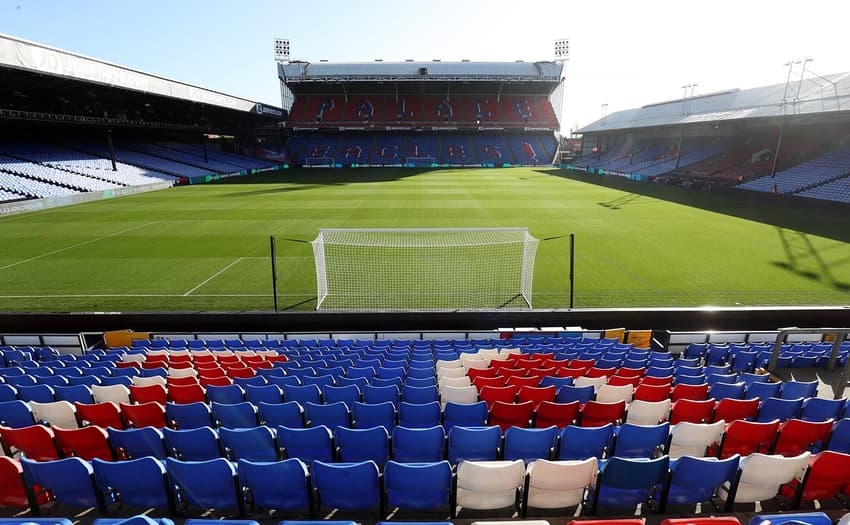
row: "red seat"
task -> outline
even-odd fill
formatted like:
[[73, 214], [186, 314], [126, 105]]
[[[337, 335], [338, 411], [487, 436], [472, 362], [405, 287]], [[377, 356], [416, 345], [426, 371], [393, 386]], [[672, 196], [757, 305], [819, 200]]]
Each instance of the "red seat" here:
[[613, 386], [623, 386], [628, 385], [634, 387], [640, 384], [641, 378], [636, 376], [634, 377], [629, 377], [623, 376], [615, 375], [608, 378], [607, 384]]
[[54, 428], [57, 446], [65, 457], [77, 457], [89, 461], [95, 457], [106, 461], [113, 461], [114, 457], [110, 447], [106, 430], [98, 426], [88, 426], [76, 429], [68, 429]]
[[806, 421], [798, 419], [791, 419], [781, 424], [778, 431], [778, 436], [772, 453], [789, 457], [798, 455], [818, 444], [822, 447], [829, 437], [833, 424], [832, 418], [825, 421]]
[[588, 401], [583, 407], [581, 413], [581, 426], [585, 427], [598, 426], [602, 426], [608, 423], [611, 423], [616, 425], [621, 423], [624, 418], [626, 406], [625, 401], [620, 401], [608, 403], [595, 401]]
[[613, 368], [602, 368], [592, 367], [584, 374], [588, 377], [593, 378], [605, 376], [606, 377], [610, 377], [615, 374], [617, 369]]
[[193, 356], [193, 361], [197, 369], [200, 364], [216, 363], [216, 358], [212, 355], [207, 355], [202, 354]]
[[500, 377], [501, 376], [507, 378], [512, 377], [525, 377], [527, 372], [525, 369], [509, 368], [503, 368], [498, 371]]
[[49, 461], [59, 459], [60, 455], [55, 443], [53, 430], [42, 425], [33, 425], [27, 427], [15, 428], [0, 427], [0, 442], [7, 454], [15, 454], [21, 451], [29, 459], [36, 461]]
[[571, 377], [576, 378], [584, 376], [587, 370], [583, 368], [561, 367], [556, 371], [556, 377]]
[[493, 404], [497, 402], [512, 403], [515, 401], [518, 388], [514, 386], [494, 387], [486, 386], [479, 391], [479, 399], [487, 403], [488, 408], [492, 408]]
[[124, 425], [118, 405], [113, 402], [105, 402], [90, 404], [75, 402], [74, 404], [79, 422], [83, 425], [93, 425], [105, 428], [110, 426], [117, 429], [123, 429]]
[[518, 389], [525, 387], [537, 387], [541, 381], [540, 377], [515, 377], [509, 377], [506, 382], [506, 386], [514, 386]]
[[486, 386], [499, 387], [505, 386], [507, 378], [500, 376], [494, 377], [477, 377], [472, 380], [472, 384], [477, 387], [479, 391]]
[[141, 364], [141, 368], [146, 369], [159, 369], [157, 368], [167, 369], [169, 366], [167, 359], [163, 360], [151, 360], [149, 359], [142, 363]]
[[[807, 501], [820, 500], [822, 506], [826, 500], [840, 495], [845, 486], [850, 486], [850, 454], [831, 451], [824, 451], [811, 458], [808, 470], [800, 497], [801, 501]], [[799, 485], [799, 481], [795, 479], [781, 487], [780, 491], [782, 495], [792, 501], [791, 508], [796, 508], [793, 500]]]
[[156, 402], [163, 404], [166, 402], [166, 391], [164, 387], [160, 385], [155, 384], [144, 386], [131, 385], [129, 388], [131, 401], [135, 403]]
[[537, 352], [533, 354], [530, 354], [534, 357], [532, 358], [543, 360], [544, 362], [549, 360], [554, 359], [555, 355], [553, 352]]
[[241, 367], [234, 367], [226, 366], [225, 371], [228, 377], [233, 378], [248, 378], [252, 377], [256, 375], [256, 371], [248, 367], [243, 366]]
[[191, 384], [189, 385], [177, 385], [169, 386], [167, 393], [168, 400], [175, 403], [186, 404], [196, 402], [206, 402], [205, 390], [200, 384]]
[[560, 428], [575, 423], [579, 417], [581, 406], [580, 401], [575, 401], [567, 403], [559, 403], [544, 401], [537, 406], [534, 426], [540, 428], [545, 428], [553, 425]]
[[535, 377], [539, 379], [549, 376], [555, 376], [557, 369], [553, 367], [549, 367], [547, 368], [543, 368], [531, 369], [527, 370], [527, 377]]
[[166, 377], [167, 387], [171, 388], [173, 386], [187, 386], [198, 385], [198, 378], [190, 376], [184, 377]]
[[780, 423], [778, 419], [770, 422], [753, 422], [741, 420], [731, 422], [726, 429], [720, 444], [719, 458], [725, 459], [735, 454], [746, 455], [757, 452], [768, 454], [775, 440], [777, 431]]
[[141, 368], [141, 364], [139, 362], [135, 361], [119, 361], [114, 363], [115, 368]]
[[545, 387], [534, 387], [526, 386], [519, 389], [517, 400], [520, 403], [531, 401], [534, 405], [535, 410], [543, 401], [554, 402], [556, 395], [556, 387], [552, 385]]
[[[25, 507], [29, 505], [22, 479], [22, 469], [19, 461], [6, 456], [0, 456], [0, 505], [7, 507]], [[36, 494], [39, 505], [49, 502], [49, 495], [44, 491], [38, 491]]]
[[715, 402], [713, 398], [708, 400], [702, 400], [680, 399], [673, 403], [671, 412], [670, 421], [671, 424], [676, 424], [683, 421], [695, 423], [707, 423], [711, 421], [713, 416]]
[[515, 368], [515, 361], [504, 359], [506, 360], [491, 360], [489, 364], [489, 368], [496, 370], [497, 372], [503, 369], [511, 369]]
[[121, 414], [127, 428], [138, 428], [150, 426], [162, 428], [166, 425], [165, 412], [163, 405], [153, 402], [141, 404], [120, 404]]
[[644, 376], [646, 372], [646, 368], [639, 368], [635, 369], [635, 368], [622, 367], [617, 370], [616, 375], [624, 377], [640, 377]]
[[508, 403], [496, 401], [490, 409], [490, 424], [499, 426], [503, 432], [512, 426], [527, 428], [530, 424], [534, 411], [534, 403], [530, 401], [519, 403]]
[[543, 366], [544, 360], [537, 358], [531, 359], [523, 359], [515, 361], [516, 368], [528, 369], [539, 368]]
[[193, 363], [189, 360], [183, 360], [179, 361], [171, 360], [168, 364], [168, 368], [177, 369], [186, 369], [193, 368]]
[[203, 373], [209, 375], [224, 375], [224, 371], [214, 360], [207, 362], [195, 362], [194, 365], [195, 370], [197, 370], [199, 374]]
[[595, 365], [595, 359], [574, 359], [570, 361], [570, 368], [578, 368], [588, 370]]
[[230, 378], [225, 376], [215, 377], [208, 377], [204, 375], [199, 375], [199, 384], [205, 388], [209, 386], [227, 386], [232, 384], [234, 382]]
[[673, 376], [669, 376], [660, 377], [648, 376], [644, 376], [642, 379], [641, 384], [647, 385], [660, 386], [667, 386], [672, 388]]
[[663, 385], [652, 385], [643, 383], [637, 386], [633, 396], [633, 400], [639, 400], [653, 402], [663, 401], [670, 398], [671, 392], [671, 387]]
[[218, 355], [217, 360], [222, 366], [227, 365], [232, 365], [241, 364], [241, 361], [238, 355]]
[[705, 383], [697, 385], [679, 384], [674, 386], [671, 393], [671, 397], [674, 402], [680, 399], [701, 400], [705, 400], [708, 395], [709, 385]]
[[498, 369], [494, 368], [482, 368], [480, 369], [472, 368], [468, 370], [467, 374], [471, 382], [478, 377], [491, 378], [496, 377], [498, 373]]
[[754, 420], [757, 416], [759, 405], [759, 398], [749, 399], [741, 399], [725, 398], [718, 401], [716, 405], [713, 421], [725, 420], [727, 422], [738, 420]]

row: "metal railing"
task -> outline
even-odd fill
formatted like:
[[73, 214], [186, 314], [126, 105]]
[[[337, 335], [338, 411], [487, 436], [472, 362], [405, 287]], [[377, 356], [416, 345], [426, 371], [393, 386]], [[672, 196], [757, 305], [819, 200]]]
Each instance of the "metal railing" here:
[[[786, 342], [789, 335], [802, 334], [814, 334], [833, 335], [834, 339], [826, 369], [830, 371], [834, 370], [839, 351], [842, 343], [850, 333], [850, 328], [785, 328], [778, 331], [772, 354], [768, 364], [768, 372], [772, 373], [775, 372], [782, 344]], [[834, 398], [839, 399], [843, 398], [846, 387], [850, 378], [850, 359], [848, 359], [844, 366], [841, 381], [834, 389], [835, 394]]]

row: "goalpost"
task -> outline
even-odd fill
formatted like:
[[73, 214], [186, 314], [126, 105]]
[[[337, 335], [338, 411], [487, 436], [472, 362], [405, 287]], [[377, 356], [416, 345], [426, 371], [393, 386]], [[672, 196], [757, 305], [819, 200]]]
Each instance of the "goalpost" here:
[[475, 228], [471, 229], [321, 229], [312, 244], [317, 276], [317, 309], [351, 310], [531, 308], [534, 264], [539, 241], [528, 233], [527, 228]]

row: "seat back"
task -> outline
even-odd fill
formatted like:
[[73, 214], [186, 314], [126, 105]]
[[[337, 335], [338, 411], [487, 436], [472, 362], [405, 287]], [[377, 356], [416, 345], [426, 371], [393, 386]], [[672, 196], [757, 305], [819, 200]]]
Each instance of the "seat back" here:
[[525, 473], [525, 464], [520, 460], [513, 461], [462, 461], [457, 467], [457, 482], [456, 501], [458, 505], [464, 508], [480, 510], [492, 510], [515, 506], [517, 495], [523, 484]]

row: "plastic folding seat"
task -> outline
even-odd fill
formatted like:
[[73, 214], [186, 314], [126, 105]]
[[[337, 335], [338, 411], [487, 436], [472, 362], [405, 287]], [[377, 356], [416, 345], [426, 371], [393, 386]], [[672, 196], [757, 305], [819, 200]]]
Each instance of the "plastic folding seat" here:
[[586, 385], [584, 386], [562, 386], [558, 391], [556, 395], [556, 402], [561, 403], [568, 403], [576, 401], [582, 404], [586, 403], [594, 398], [594, 387], [591, 385]]
[[743, 399], [746, 384], [742, 382], [736, 383], [727, 383], [719, 382], [710, 386], [709, 393], [709, 398], [713, 398], [718, 400], [723, 399]]
[[234, 404], [244, 402], [244, 391], [241, 386], [233, 384], [226, 386], [210, 386], [206, 388], [206, 400], [209, 402], [216, 402], [224, 404]]
[[732, 358], [731, 368], [733, 372], [751, 372], [754, 370], [758, 356], [758, 352], [740, 351]]
[[669, 417], [671, 406], [671, 402], [669, 398], [662, 401], [653, 402], [636, 400], [629, 404], [625, 422], [640, 425], [655, 425], [667, 421]]
[[276, 444], [274, 431], [266, 426], [236, 429], [224, 428], [219, 429], [219, 437], [225, 456], [232, 461], [243, 459], [254, 461], [277, 461], [279, 458]]
[[108, 401], [116, 403], [130, 403], [130, 391], [126, 386], [120, 385], [111, 385], [107, 386], [99, 385], [95, 385], [91, 387], [93, 398], [96, 403]]
[[690, 385], [694, 386], [698, 385], [707, 384], [707, 378], [703, 375], [689, 376], [691, 375], [678, 375], [674, 377], [674, 384], [679, 385]]
[[556, 377], [551, 375], [541, 378], [539, 387], [543, 387], [554, 386], [556, 391], [565, 386], [572, 386], [574, 383], [574, 379], [571, 377]]
[[584, 460], [574, 461], [556, 461], [538, 460], [531, 463], [527, 466], [527, 476], [526, 487], [522, 495], [522, 517], [524, 518], [528, 509], [560, 509], [589, 504], [584, 494], [591, 494], [596, 484], [598, 465], [596, 457], [592, 457]]
[[829, 438], [833, 425], [832, 420], [815, 422], [796, 419], [791, 419], [779, 425], [777, 438], [771, 453], [786, 456], [795, 456], [807, 450], [814, 453], [823, 449]]
[[718, 457], [725, 459], [735, 454], [746, 456], [753, 453], [767, 453], [772, 447], [775, 441], [780, 422], [776, 420], [768, 422], [752, 422], [740, 420], [729, 423], [722, 438]]
[[286, 376], [272, 376], [267, 378], [270, 385], [276, 385], [282, 389], [288, 385], [297, 386], [301, 386], [301, 380], [297, 377], [290, 375]]
[[556, 390], [555, 386], [550, 386], [546, 387], [521, 387], [517, 396], [517, 402], [522, 403], [530, 401], [534, 404], [535, 410], [543, 402], [555, 402]]
[[727, 421], [742, 420], [753, 421], [757, 416], [759, 405], [759, 399], [727, 399], [720, 400], [716, 403], [713, 421], [723, 420]]
[[408, 403], [403, 401], [399, 404], [398, 414], [399, 425], [411, 428], [426, 428], [441, 424], [441, 406], [439, 402], [435, 401], [429, 403], [419, 404]]
[[107, 462], [96, 459], [91, 462], [97, 487], [102, 491], [104, 500], [117, 499], [124, 505], [141, 509], [154, 508], [168, 508], [170, 513], [175, 514], [176, 510], [171, 494], [168, 489], [163, 462], [151, 457], [143, 457], [136, 459], [119, 462]]
[[525, 475], [525, 467], [521, 461], [465, 461], [458, 466], [457, 481], [456, 504], [465, 509], [482, 510], [491, 510], [517, 507], [518, 497]]
[[669, 422], [655, 425], [638, 425], [626, 423], [619, 427], [615, 433], [614, 449], [613, 455], [618, 457], [635, 458], [651, 458], [665, 454], [670, 431]]
[[809, 398], [817, 396], [817, 391], [818, 381], [814, 380], [809, 382], [787, 381], [781, 384], [780, 398], [785, 399]]
[[[104, 503], [95, 487], [92, 467], [88, 461], [74, 457], [49, 461], [33, 461], [27, 458], [22, 458], [21, 463], [25, 485], [28, 491], [37, 495], [44, 494], [49, 494], [50, 499], [60, 504], [75, 507], [86, 508], [97, 507], [104, 511]], [[39, 515], [39, 508], [31, 505], [31, 511], [35, 516]]]
[[28, 427], [16, 428], [0, 427], [0, 441], [4, 450], [10, 455], [14, 457], [21, 453], [26, 457], [35, 461], [50, 461], [60, 458], [55, 442], [53, 430], [41, 425], [33, 425]]
[[782, 384], [783, 383], [775, 383], [762, 382], [758, 383], [753, 383], [748, 386], [745, 392], [745, 399], [752, 399], [757, 398], [766, 399], [773, 397], [778, 397]]
[[236, 510], [240, 516], [245, 515], [244, 501], [237, 489], [239, 485], [235, 465], [226, 459], [221, 458], [204, 461], [182, 461], [167, 457], [166, 468], [169, 483], [174, 493], [176, 503], [204, 509]]
[[304, 428], [294, 428], [279, 426], [277, 430], [278, 445], [287, 458], [297, 458], [309, 464], [317, 460], [330, 462], [334, 461], [335, 455], [334, 439], [331, 430], [323, 426]]
[[245, 397], [247, 401], [257, 405], [261, 402], [272, 403], [282, 403], [282, 391], [279, 386], [271, 384], [272, 385], [249, 385], [244, 387], [245, 393]]
[[374, 404], [354, 402], [352, 412], [353, 428], [369, 428], [377, 426], [383, 426], [389, 433], [395, 425], [396, 416], [395, 407], [392, 403], [386, 402]]
[[169, 427], [177, 429], [190, 429], [194, 428], [207, 427], [212, 425], [212, 419], [209, 405], [203, 402], [198, 402], [182, 404], [168, 402], [165, 406], [165, 414]]
[[531, 429], [516, 427], [508, 428], [505, 432], [503, 455], [504, 460], [523, 460], [526, 464], [537, 459], [551, 459], [554, 453], [557, 440], [557, 427], [552, 426], [545, 428], [535, 428]]
[[825, 421], [829, 419], [837, 420], [841, 419], [845, 406], [846, 399], [827, 399], [814, 397], [804, 400], [803, 404], [800, 419], [807, 421]]
[[666, 479], [669, 461], [667, 455], [659, 458], [650, 460], [640, 460], [621, 458], [616, 457], [609, 459], [601, 469], [593, 499], [591, 513], [596, 514], [598, 506], [609, 507], [629, 507], [642, 503], [650, 502], [654, 489], [664, 486]]
[[451, 502], [453, 477], [451, 466], [448, 462], [444, 461], [413, 463], [402, 463], [390, 460], [386, 465], [384, 473], [384, 487], [386, 503], [390, 508], [402, 510], [425, 511], [437, 511], [441, 509], [450, 508], [450, 513], [454, 513]]
[[653, 402], [669, 400], [671, 395], [671, 387], [663, 385], [651, 385], [643, 383], [637, 386], [634, 391], [633, 399], [637, 400]]
[[[239, 484], [254, 510], [258, 508], [285, 511], [295, 511], [305, 509], [312, 514], [312, 499], [307, 466], [298, 459], [292, 458], [283, 461], [267, 462], [258, 462], [240, 459], [237, 468], [238, 472]], [[275, 479], [274, 483], [268, 482]]]
[[616, 424], [620, 424], [624, 418], [625, 414], [626, 405], [625, 401], [606, 403], [595, 401], [588, 401], [582, 408], [580, 425], [585, 427], [596, 426], [602, 426], [608, 423]]
[[535, 406], [532, 401], [528, 401], [521, 403], [508, 403], [497, 401], [490, 408], [490, 424], [499, 426], [504, 431], [513, 426], [524, 428], [528, 428], [533, 417]]
[[16, 387], [25, 386], [31, 386], [37, 384], [37, 380], [35, 376], [29, 375], [4, 375], [5, 383]]
[[700, 423], [682, 422], [670, 428], [670, 441], [668, 454], [672, 458], [677, 458], [683, 456], [703, 457], [708, 455], [710, 449], [716, 449], [721, 440], [725, 426], [725, 421], [715, 421], [717, 422], [704, 424]]
[[516, 400], [517, 388], [514, 386], [506, 386], [504, 387], [483, 387], [479, 392], [479, 399], [487, 403], [488, 407], [492, 408], [492, 406], [497, 402], [512, 403]]
[[163, 386], [154, 384], [155, 385], [141, 386], [133, 385], [129, 387], [130, 393], [130, 399], [135, 403], [157, 402], [164, 405], [167, 400], [167, 394], [166, 390]]
[[462, 404], [469, 404], [478, 402], [478, 390], [473, 386], [454, 386], [444, 385], [440, 387], [440, 398], [442, 406], [445, 406], [447, 403], [452, 402]]
[[211, 403], [211, 413], [214, 424], [219, 427], [234, 428], [248, 428], [257, 426], [258, 422], [256, 406], [248, 402], [244, 402], [229, 404], [214, 402]]
[[346, 404], [342, 402], [338, 402], [324, 405], [308, 402], [304, 404], [305, 420], [309, 426], [326, 426], [332, 429], [338, 426], [349, 427], [351, 423], [351, 417], [350, 412]]
[[333, 376], [325, 375], [319, 375], [314, 377], [309, 376], [301, 378], [302, 385], [306, 386], [313, 385], [317, 386], [322, 390], [330, 386], [336, 386], [336, 381]]
[[610, 424], [597, 427], [587, 427], [569, 426], [562, 428], [559, 434], [560, 444], [558, 455], [559, 460], [581, 460], [591, 457], [602, 458], [609, 455], [613, 447], [614, 426]]
[[448, 445], [447, 458], [453, 465], [465, 460], [485, 461], [496, 459], [500, 453], [501, 441], [501, 430], [498, 426], [480, 427], [466, 427], [454, 426], [448, 433]]
[[436, 370], [432, 367], [425, 368], [415, 367], [411, 366], [408, 370], [407, 375], [407, 379], [408, 381], [413, 379], [418, 380], [429, 380], [436, 381]]
[[[791, 525], [804, 523], [808, 525], [831, 525], [833, 521], [826, 513], [822, 512], [787, 512], [780, 514], [759, 514], [751, 518], [748, 525], [757, 525], [766, 522], [778, 525]], [[839, 521], [842, 525], [847, 522], [846, 513]]]
[[349, 408], [353, 407], [353, 404], [360, 401], [361, 397], [360, 389], [357, 386], [351, 385], [345, 386], [327, 386], [322, 388], [322, 391], [325, 403], [329, 403], [344, 402]]
[[574, 383], [576, 387], [591, 386], [593, 387], [595, 391], [600, 387], [607, 384], [608, 378], [607, 376], [602, 375], [594, 377], [580, 376], [575, 378]]
[[330, 463], [322, 461], [315, 461], [312, 466], [312, 481], [318, 496], [318, 506], [346, 511], [362, 511], [374, 509], [380, 512], [382, 498], [380, 482], [380, 475], [378, 467], [374, 462], [368, 461], [353, 463]]
[[221, 457], [221, 453], [218, 434], [214, 429], [207, 427], [183, 430], [175, 430], [165, 427], [162, 431], [168, 456], [184, 461], [201, 461]]
[[56, 446], [61, 453], [63, 457], [79, 457], [86, 460], [97, 458], [107, 461], [111, 461], [115, 459], [109, 444], [107, 431], [102, 428], [95, 426], [82, 427], [84, 428], [70, 429], [54, 428]]
[[748, 387], [754, 383], [761, 382], [770, 382], [770, 374], [763, 374], [744, 372], [740, 374], [738, 380], [744, 382]]
[[444, 409], [444, 419], [443, 423], [447, 433], [455, 426], [473, 427], [478, 426], [487, 426], [489, 419], [489, 413], [487, 405], [483, 400], [478, 402], [470, 404], [460, 404], [452, 402], [447, 403]]
[[[666, 488], [667, 493], [662, 499], [668, 505], [693, 505], [712, 500], [719, 487], [725, 485], [731, 488], [736, 482], [739, 463], [739, 455], [722, 460], [712, 458], [682, 457], [670, 463], [670, 478]], [[731, 512], [734, 497], [728, 497], [723, 512]], [[665, 508], [660, 508], [659, 512], [664, 512]]]
[[[14, 401], [18, 399], [17, 394], [17, 390], [14, 386], [6, 384], [0, 384], [0, 402]], [[70, 387], [58, 387], [61, 388], [72, 388]]]
[[189, 385], [169, 385], [167, 393], [168, 401], [172, 403], [183, 404], [197, 403], [198, 402], [204, 403], [207, 401], [204, 387], [199, 384], [193, 384]]
[[[0, 505], [7, 507], [22, 508], [29, 505], [22, 477], [22, 468], [19, 461], [5, 456], [0, 456]], [[49, 495], [42, 493], [37, 496], [37, 503], [42, 504], [47, 503]], [[31, 518], [24, 521], [33, 521]], [[69, 520], [68, 523], [62, 525], [70, 525]]]
[[508, 377], [505, 383], [506, 387], [514, 387], [518, 390], [528, 387], [538, 387], [541, 379], [540, 377], [532, 377], [528, 376], [522, 377], [516, 376]]
[[570, 403], [559, 403], [544, 401], [537, 406], [534, 422], [534, 427], [539, 428], [545, 428], [551, 426], [561, 428], [568, 425], [575, 424], [578, 419], [580, 414], [581, 406], [577, 400]]
[[[472, 386], [472, 382], [470, 380], [466, 375], [461, 377], [444, 377], [440, 379], [437, 383], [440, 390], [447, 386], [458, 387], [465, 387]], [[493, 386], [504, 386], [497, 384]], [[497, 379], [495, 378], [486, 378], [489, 379]]]
[[794, 418], [798, 418], [801, 412], [803, 400], [802, 398], [793, 399], [767, 398], [762, 401], [756, 421], [762, 422], [777, 419], [783, 422]]
[[469, 370], [467, 377], [469, 377], [470, 381], [474, 381], [479, 378], [493, 378], [499, 375], [500, 370], [497, 368], [474, 368]]
[[441, 425], [428, 428], [409, 428], [397, 426], [392, 430], [392, 438], [393, 456], [396, 461], [408, 463], [441, 461], [445, 454], [445, 433]]
[[42, 384], [28, 386], [24, 385], [17, 387], [18, 397], [23, 401], [29, 402], [34, 401], [42, 403], [49, 403], [55, 401], [55, 394], [53, 388], [50, 386]]
[[396, 386], [377, 386], [369, 385], [362, 388], [363, 400], [364, 402], [374, 404], [388, 401], [398, 406], [400, 399], [400, 389]]
[[5, 401], [0, 402], [0, 426], [15, 428], [20, 428], [33, 425], [35, 423], [32, 412], [28, 404], [19, 400]]
[[351, 462], [372, 461], [382, 468], [389, 458], [389, 437], [386, 429], [382, 427], [374, 427], [366, 429], [353, 429], [337, 427], [335, 431], [335, 436], [339, 460], [343, 462]]
[[45, 403], [40, 403], [34, 401], [29, 403], [32, 412], [33, 418], [36, 422], [50, 426], [54, 426], [64, 428], [77, 428], [79, 427], [74, 406], [70, 403], [66, 401], [56, 401]]
[[596, 393], [596, 401], [600, 402], [611, 403], [622, 401], [629, 403], [632, 398], [634, 389], [631, 385], [615, 386], [605, 384], [598, 387]]
[[439, 401], [439, 393], [436, 386], [428, 387], [422, 387], [406, 386], [402, 389], [401, 396], [401, 401], [414, 404], [424, 404]]
[[648, 366], [645, 378], [652, 377], [666, 378], [670, 378], [670, 382], [672, 383], [675, 370], [672, 365], [672, 363], [668, 365], [663, 363], [663, 365], [650, 363], [650, 365]]
[[136, 429], [119, 430], [114, 428], [107, 428], [108, 439], [115, 454], [118, 459], [123, 460], [139, 458], [146, 456], [151, 456], [157, 459], [165, 459], [166, 455], [163, 433], [155, 427], [144, 427]]
[[[479, 391], [485, 387], [503, 387], [507, 384], [508, 377], [500, 375], [501, 376], [489, 377], [477, 377], [470, 380], [472, 385], [474, 385]], [[463, 378], [445, 378], [442, 380], [458, 380]], [[468, 377], [467, 375], [462, 377]]]
[[741, 459], [739, 464], [740, 476], [736, 492], [732, 495], [730, 486], [721, 486], [718, 491], [718, 497], [723, 501], [732, 500], [735, 504], [759, 502], [774, 498], [779, 491], [780, 487], [796, 478], [801, 478], [809, 462], [811, 455], [808, 451], [796, 457], [788, 457], [755, 453]]
[[283, 426], [294, 428], [302, 428], [304, 424], [303, 410], [300, 404], [293, 401], [281, 403], [269, 403], [261, 402], [257, 405], [258, 409], [258, 416], [259, 424], [272, 427]]
[[376, 387], [396, 387], [400, 392], [403, 386], [403, 381], [401, 378], [383, 379], [379, 378], [375, 378], [369, 381], [369, 385]]
[[680, 399], [673, 403], [670, 418], [670, 423], [675, 424], [685, 421], [695, 423], [706, 423], [712, 421], [715, 403], [715, 399], [702, 400]]
[[782, 486], [780, 493], [791, 502], [791, 508], [797, 509], [800, 501], [810, 502], [819, 499], [822, 507], [826, 501], [832, 498], [843, 496], [846, 487], [850, 482], [850, 455], [843, 453], [831, 451], [826, 451], [812, 457], [807, 470], [803, 479], [794, 479]]
[[121, 417], [126, 428], [138, 428], [150, 426], [161, 428], [167, 425], [165, 408], [161, 404], [154, 402], [148, 402], [140, 404], [123, 404], [119, 405]]

